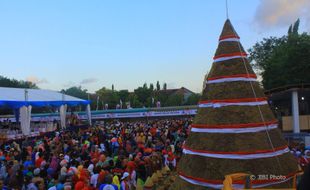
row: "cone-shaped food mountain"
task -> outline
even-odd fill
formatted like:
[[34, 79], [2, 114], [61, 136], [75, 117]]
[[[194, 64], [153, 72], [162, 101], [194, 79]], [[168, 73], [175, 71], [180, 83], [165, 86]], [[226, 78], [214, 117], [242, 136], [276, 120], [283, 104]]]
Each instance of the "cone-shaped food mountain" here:
[[[189, 189], [193, 190], [202, 189], [221, 189], [225, 175], [242, 172], [251, 174], [254, 180], [252, 181], [253, 187], [292, 187], [292, 177], [298, 169], [296, 160], [290, 153], [285, 141], [282, 136], [280, 131], [277, 127], [277, 122], [273, 114], [268, 105], [266, 98], [246, 57], [246, 53], [239, 41], [239, 37], [235, 31], [229, 20], [227, 20], [220, 35], [218, 47], [215, 54], [213, 64], [206, 81], [202, 97], [199, 103], [199, 107], [198, 112], [191, 127], [191, 132], [183, 147], [183, 155], [178, 165], [178, 177], [176, 181], [172, 186], [172, 189]], [[234, 182], [235, 187], [242, 187], [243, 181]]]

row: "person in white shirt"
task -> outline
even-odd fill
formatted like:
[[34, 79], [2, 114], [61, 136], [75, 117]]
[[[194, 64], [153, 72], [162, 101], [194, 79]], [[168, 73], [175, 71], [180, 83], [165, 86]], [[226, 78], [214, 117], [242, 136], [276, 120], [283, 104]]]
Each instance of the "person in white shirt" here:
[[95, 167], [92, 176], [91, 174], [90, 182], [91, 186], [95, 188], [97, 187], [97, 185], [99, 174], [100, 169], [97, 167]]

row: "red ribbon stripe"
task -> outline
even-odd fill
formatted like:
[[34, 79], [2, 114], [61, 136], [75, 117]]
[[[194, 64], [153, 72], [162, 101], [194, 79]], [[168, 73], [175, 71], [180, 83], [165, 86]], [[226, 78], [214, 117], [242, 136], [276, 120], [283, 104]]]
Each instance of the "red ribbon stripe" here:
[[260, 127], [266, 125], [276, 124], [278, 123], [277, 120], [272, 120], [274, 121], [264, 122], [253, 123], [241, 124], [232, 124], [216, 125], [199, 124], [192, 124], [191, 127], [194, 128], [199, 128], [218, 129], [216, 128], [222, 129], [239, 128], [247, 128]]

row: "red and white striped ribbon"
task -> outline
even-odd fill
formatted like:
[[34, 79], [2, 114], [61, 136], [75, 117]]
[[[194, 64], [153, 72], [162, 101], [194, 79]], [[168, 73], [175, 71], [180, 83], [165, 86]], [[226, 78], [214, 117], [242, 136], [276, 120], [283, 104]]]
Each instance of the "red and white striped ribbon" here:
[[219, 39], [219, 41], [232, 38], [236, 39], [240, 39], [240, 37], [236, 35], [227, 35], [225, 36], [221, 36]]
[[247, 54], [243, 52], [244, 53], [238, 52], [236, 53], [224, 54], [216, 56], [214, 56], [214, 62], [219, 62], [228, 60], [232, 59], [241, 58], [246, 58], [247, 56]]
[[218, 77], [211, 77], [207, 79], [206, 83], [209, 84], [219, 83], [228, 82], [243, 81], [247, 82], [251, 81], [255, 82], [257, 77], [256, 76], [255, 74], [241, 74], [237, 75], [222, 76]]
[[237, 38], [228, 38], [226, 39], [220, 40], [219, 43], [224, 42], [237, 42], [241, 41]]
[[260, 132], [262, 131], [276, 129], [278, 125], [276, 124], [278, 123], [272, 123], [268, 124], [262, 124], [258, 126], [249, 127], [243, 128], [223, 128], [217, 127], [219, 128], [212, 128], [208, 127], [202, 128], [196, 127], [196, 125], [192, 125], [191, 130], [192, 132], [203, 133], [225, 133], [232, 134], [249, 133]]
[[253, 152], [218, 152], [214, 151], [198, 150], [192, 149], [188, 147], [184, 146], [183, 147], [183, 153], [186, 154], [196, 155], [200, 156], [213, 158], [230, 159], [235, 159], [246, 160], [253, 159], [268, 158], [278, 156], [286, 153], [289, 152], [289, 148], [286, 146], [275, 148], [275, 150], [260, 150]]
[[219, 43], [224, 42], [236, 42], [234, 41], [239, 42], [240, 38], [239, 36], [233, 35], [226, 35], [228, 36], [223, 36], [219, 38]]
[[264, 105], [268, 104], [266, 98], [243, 98], [241, 99], [230, 99], [218, 100], [214, 100], [200, 101], [198, 105], [199, 108], [209, 108], [207, 107], [219, 108], [225, 106], [253, 106]]
[[192, 124], [191, 127], [191, 131], [196, 132], [216, 133], [238, 133], [253, 132], [257, 132], [261, 130], [268, 130], [276, 128], [278, 123], [277, 120], [272, 120], [272, 121], [253, 123], [248, 123], [228, 124], [211, 125], [203, 124]]
[[[180, 172], [179, 173], [179, 177], [184, 180], [192, 184], [202, 186], [211, 188], [216, 189], [222, 189], [223, 187], [223, 182], [219, 180], [205, 180], [205, 179], [188, 176]], [[295, 173], [294, 174], [290, 174], [278, 180], [255, 180], [251, 181], [253, 189], [254, 188], [259, 188], [273, 185], [280, 184], [286, 182], [290, 180], [294, 177]], [[233, 182], [233, 187], [239, 189], [245, 188], [244, 187], [245, 181], [240, 181], [240, 180], [236, 182]]]

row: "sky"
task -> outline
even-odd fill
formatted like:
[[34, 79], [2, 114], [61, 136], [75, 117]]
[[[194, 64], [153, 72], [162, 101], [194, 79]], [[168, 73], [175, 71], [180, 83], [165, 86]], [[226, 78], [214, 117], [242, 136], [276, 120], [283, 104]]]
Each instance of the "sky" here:
[[[94, 92], [104, 86], [110, 88], [114, 84], [116, 90], [128, 89], [131, 91], [144, 83], [166, 82], [169, 88], [178, 88], [183, 86], [195, 92], [201, 92], [204, 76], [209, 70], [212, 64], [212, 58], [216, 49], [220, 32], [226, 19], [225, 0], [108, 0], [93, 0], [89, 1], [81, 0], [0, 0], [0, 75], [21, 80], [26, 80], [34, 82], [42, 89], [60, 90], [75, 86], [80, 86], [90, 92]], [[306, 13], [310, 8], [310, 0], [228, 0], [229, 17], [241, 39], [243, 45], [246, 50], [265, 37], [285, 35], [290, 24], [294, 22], [297, 18], [301, 19], [301, 31], [310, 32], [310, 15]]]

